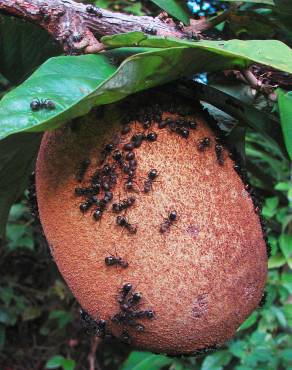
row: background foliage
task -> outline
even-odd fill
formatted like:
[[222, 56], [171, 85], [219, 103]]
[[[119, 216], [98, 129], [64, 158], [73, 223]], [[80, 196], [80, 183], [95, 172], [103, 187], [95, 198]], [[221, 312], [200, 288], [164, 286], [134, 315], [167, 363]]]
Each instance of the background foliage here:
[[[40, 131], [57, 126], [71, 118], [85, 114], [94, 105], [119, 100], [126, 95], [145, 88], [147, 79], [152, 80], [153, 86], [182, 77], [183, 72], [192, 73], [209, 72], [196, 76], [197, 84], [208, 80], [208, 85], [200, 86], [197, 93], [215, 117], [219, 117], [222, 127], [229, 135], [229, 139], [241, 151], [250, 178], [264, 204], [262, 213], [267, 222], [268, 239], [272, 249], [269, 265], [267, 304], [253, 313], [240, 328], [235, 338], [217, 352], [196, 358], [189, 357], [175, 358], [135, 351], [117, 342], [105, 342], [97, 349], [97, 362], [102, 369], [142, 370], [151, 369], [189, 370], [193, 369], [210, 370], [230, 369], [243, 370], [292, 369], [292, 216], [291, 212], [292, 192], [289, 155], [292, 151], [292, 98], [289, 74], [292, 70], [291, 54], [292, 34], [291, 20], [292, 10], [291, 2], [286, 0], [259, 0], [246, 2], [212, 32], [226, 40], [240, 38], [244, 40], [261, 39], [260, 44], [249, 43], [247, 52], [243, 50], [242, 41], [220, 42], [204, 41], [199, 44], [183, 41], [165, 40], [133, 32], [125, 36], [107, 37], [103, 41], [114, 48], [104, 56], [60, 57], [47, 60], [62, 53], [47, 35], [34, 26], [6, 16], [0, 17], [0, 94], [4, 97], [0, 103], [1, 136], [0, 149], [0, 232], [6, 231], [6, 239], [2, 238], [0, 250], [0, 368], [4, 370], [52, 369], [77, 370], [88, 369], [87, 357], [94, 349], [94, 340], [82, 330], [79, 319], [79, 307], [58, 273], [38, 224], [33, 221], [28, 208], [27, 191], [22, 196], [41, 137]], [[215, 17], [227, 7], [227, 3], [198, 1], [179, 1], [167, 1], [97, 0], [98, 6], [138, 14], [158, 14], [160, 6], [186, 24], [191, 10], [197, 18], [204, 15]], [[227, 69], [249, 66], [255, 62], [285, 72], [276, 76], [279, 97], [278, 104], [269, 101], [264, 94], [254, 94], [249, 86], [221, 72]], [[28, 103], [37, 93], [40, 98], [50, 97], [58, 102], [56, 111], [40, 116], [31, 115]], [[118, 74], [127, 75], [134, 64], [138, 72], [134, 79], [125, 80], [124, 86], [117, 86]], [[86, 94], [77, 94], [76, 76]], [[158, 54], [164, 61], [160, 67], [154, 63]], [[255, 52], [260, 46], [263, 50], [260, 56]], [[9, 213], [7, 227], [4, 221]], [[186, 60], [190, 66], [186, 72]], [[96, 63], [100, 66], [97, 74]], [[52, 79], [51, 70], [56, 74]], [[119, 65], [125, 57], [129, 58]]]

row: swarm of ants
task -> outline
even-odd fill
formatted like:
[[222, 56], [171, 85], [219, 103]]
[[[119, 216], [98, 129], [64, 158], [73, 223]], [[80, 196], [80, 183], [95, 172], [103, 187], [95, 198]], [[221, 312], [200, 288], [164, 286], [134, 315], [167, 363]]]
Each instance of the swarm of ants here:
[[[114, 224], [131, 235], [137, 234], [138, 226], [133, 223], [128, 213], [134, 207], [138, 206], [140, 196], [145, 196], [155, 190], [155, 184], [163, 174], [155, 168], [149, 168], [148, 172], [144, 174], [142, 186], [137, 184], [138, 178], [137, 171], [139, 167], [137, 152], [142, 145], [152, 145], [158, 140], [160, 130], [166, 130], [172, 135], [176, 135], [203, 155], [207, 150], [213, 150], [216, 162], [220, 167], [224, 166], [226, 152], [221, 133], [217, 129], [215, 141], [208, 137], [202, 137], [192, 142], [190, 132], [197, 129], [197, 123], [191, 118], [193, 110], [179, 101], [174, 101], [170, 103], [155, 102], [144, 108], [133, 111], [127, 105], [124, 109], [130, 113], [121, 120], [120, 139], [107, 143], [100, 152], [100, 159], [97, 168], [92, 169], [93, 164], [89, 158], [83, 159], [76, 170], [75, 178], [78, 183], [82, 184], [86, 181], [86, 186], [80, 185], [74, 189], [75, 196], [83, 199], [79, 206], [80, 211], [84, 214], [91, 210], [92, 219], [99, 222], [105, 212], [112, 212]], [[136, 320], [153, 319], [155, 315], [152, 309], [141, 310], [140, 306], [142, 297], [141, 293], [133, 292], [131, 283], [127, 283], [121, 288], [117, 300], [119, 307], [119, 312], [110, 319], [112, 323], [122, 327], [121, 340], [126, 343], [132, 343], [128, 328], [143, 334], [145, 326]], [[164, 235], [170, 232], [173, 226], [179, 219], [177, 211], [173, 209], [168, 211], [167, 216], [162, 218], [156, 231]], [[253, 199], [255, 212], [259, 214], [261, 207], [257, 198], [247, 181], [246, 173], [242, 169], [241, 164], [237, 160], [234, 169], [239, 175], [245, 184], [245, 188]], [[111, 269], [113, 265], [121, 270], [129, 267], [129, 263], [123, 258], [116, 254], [110, 254], [104, 258], [105, 265]], [[99, 336], [104, 336], [106, 332], [106, 322], [102, 320], [92, 323], [86, 315], [84, 321], [91, 325]], [[115, 198], [115, 187], [121, 180], [126, 195], [123, 199]], [[88, 181], [86, 177], [87, 172], [91, 167], [91, 175]], [[90, 8], [88, 12], [93, 15], [95, 10]], [[262, 218], [261, 220], [262, 228], [265, 228]], [[231, 154], [232, 159], [237, 159]]]

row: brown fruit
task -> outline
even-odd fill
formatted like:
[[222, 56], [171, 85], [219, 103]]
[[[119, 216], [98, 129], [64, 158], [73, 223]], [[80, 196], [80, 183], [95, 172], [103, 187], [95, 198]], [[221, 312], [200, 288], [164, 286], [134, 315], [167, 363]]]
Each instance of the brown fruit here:
[[[149, 131], [156, 132], [158, 136], [155, 142], [143, 141], [140, 148], [134, 150], [138, 164], [134, 185], [136, 192], [125, 192], [125, 174], [120, 174], [114, 192], [114, 203], [134, 194], [137, 202], [126, 211], [127, 220], [137, 227], [137, 234], [130, 234], [127, 229], [116, 224], [117, 215], [111, 211], [112, 201], [98, 222], [92, 218], [93, 207], [84, 214], [78, 209], [82, 199], [74, 194], [75, 187], [80, 186], [75, 179], [77, 168], [86, 157], [92, 159], [83, 184], [87, 183], [101, 159], [101, 152], [105, 145], [120, 138], [119, 150], [128, 142], [133, 134], [144, 130], [138, 122], [133, 122], [130, 134], [121, 136], [120, 106], [114, 105], [106, 108], [103, 117], [96, 119], [93, 114], [76, 125], [62, 128], [44, 135], [37, 161], [36, 180], [38, 204], [42, 225], [56, 263], [69, 286], [83, 308], [91, 314], [93, 318], [106, 320], [108, 329], [116, 336], [120, 336], [125, 329], [129, 334], [133, 345], [140, 348], [172, 354], [192, 354], [201, 349], [220, 345], [233, 336], [239, 326], [257, 306], [263, 293], [267, 272], [267, 254], [259, 218], [255, 212], [252, 200], [240, 178], [233, 168], [234, 162], [229, 158], [226, 148], [223, 152], [224, 163], [218, 164], [215, 152], [215, 135], [206, 123], [206, 118], [198, 106], [192, 117], [197, 123], [197, 128], [192, 130], [186, 139], [166, 128], [160, 130], [155, 122]], [[120, 325], [111, 321], [112, 317], [120, 311], [118, 299], [123, 283], [132, 283], [132, 292], [140, 292], [143, 296], [135, 311], [152, 309], [155, 313], [155, 319], [142, 318], [135, 320], [146, 328], [142, 333], [133, 324]], [[147, 195], [142, 191], [149, 169], [157, 169], [158, 175]], [[105, 257], [111, 254], [119, 256], [129, 263], [127, 267], [105, 265]], [[177, 220], [170, 223], [165, 233], [160, 232], [161, 225], [173, 209], [177, 212]], [[210, 146], [198, 151], [198, 140], [210, 137]], [[164, 117], [178, 117], [167, 112]], [[134, 109], [138, 110], [137, 103], [132, 102]]]

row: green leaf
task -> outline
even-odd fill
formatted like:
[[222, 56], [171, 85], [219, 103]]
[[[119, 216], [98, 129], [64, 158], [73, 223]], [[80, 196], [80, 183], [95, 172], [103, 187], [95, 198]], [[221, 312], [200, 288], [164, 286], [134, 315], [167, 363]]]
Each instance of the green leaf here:
[[278, 268], [284, 265], [285, 265], [286, 261], [284, 257], [280, 254], [277, 254], [277, 255], [270, 257], [268, 263], [268, 267], [269, 269]]
[[288, 152], [291, 160], [292, 160], [292, 91], [286, 92], [284, 90], [278, 89], [277, 88], [276, 92], [278, 96], [279, 114], [280, 112], [281, 123], [283, 134], [287, 149]]
[[[255, 3], [264, 4], [271, 5], [275, 5], [274, 0], [241, 0], [244, 2]], [[237, 2], [239, 1], [237, 0], [218, 0], [220, 1]]]
[[23, 133], [21, 134], [13, 135], [0, 142], [0, 156], [1, 160], [0, 165], [0, 238], [3, 237], [5, 231], [5, 227], [10, 207], [23, 192], [27, 184], [28, 176], [32, 171], [35, 159], [39, 146], [41, 138], [41, 134], [31, 134]]
[[219, 370], [223, 369], [223, 367], [229, 363], [232, 357], [231, 354], [226, 351], [220, 351], [206, 357], [203, 362], [202, 365], [201, 370]]
[[280, 248], [282, 252], [286, 259], [287, 261], [292, 255], [292, 235], [285, 234], [281, 234], [279, 241]]
[[62, 363], [62, 366], [64, 370], [74, 370], [76, 365], [76, 362], [72, 359], [64, 359]]
[[184, 24], [189, 25], [190, 21], [189, 20], [189, 16], [185, 8], [175, 0], [150, 0], [153, 2], [157, 5], [162, 9], [171, 15], [184, 23]]
[[290, 362], [292, 362], [292, 349], [287, 349], [280, 351], [280, 354], [279, 354], [281, 358], [285, 361]]
[[277, 211], [277, 207], [279, 203], [279, 198], [277, 197], [270, 197], [272, 198], [268, 198], [265, 200], [265, 204], [262, 211], [264, 217], [269, 218], [273, 217], [276, 213]]
[[73, 317], [71, 313], [66, 311], [58, 310], [53, 310], [49, 315], [49, 320], [56, 319], [58, 320], [58, 324], [60, 329], [64, 328], [67, 324], [73, 321]]
[[41, 315], [42, 313], [41, 309], [38, 307], [28, 307], [23, 311], [22, 316], [23, 321], [29, 321], [33, 320]]
[[61, 355], [56, 355], [52, 357], [47, 361], [47, 362], [45, 366], [46, 369], [54, 369], [58, 368], [63, 365], [64, 357]]
[[258, 312], [256, 311], [254, 311], [243, 323], [240, 327], [239, 330], [244, 330], [250, 328], [257, 320], [258, 316]]
[[172, 359], [162, 355], [156, 355], [149, 352], [141, 352], [133, 351], [128, 358], [124, 363], [121, 369], [122, 370], [159, 370], [163, 367], [168, 365], [172, 363], [173, 361]]
[[[40, 131], [39, 125], [43, 124], [42, 129], [54, 128], [58, 126], [60, 121], [64, 122], [76, 116], [84, 115], [90, 110], [91, 106], [85, 103], [79, 104], [83, 99], [91, 93], [117, 69], [112, 66], [106, 57], [102, 55], [87, 55], [76, 57], [59, 57], [53, 58], [46, 62], [27, 80], [17, 88], [6, 94], [0, 103], [0, 122], [1, 120], [0, 139], [13, 133], [28, 130]], [[45, 99], [52, 99], [56, 105], [56, 109], [48, 111], [44, 110], [33, 112], [30, 108], [30, 103], [34, 98]], [[73, 104], [74, 108], [70, 109]]]
[[[146, 35], [141, 32], [133, 32], [129, 33], [102, 37], [101, 41], [105, 44], [111, 47], [117, 47], [134, 46], [158, 48], [184, 47], [197, 50], [193, 53], [197, 53], [199, 68], [196, 69], [200, 72], [214, 70], [220, 70], [227, 69], [226, 64], [232, 65], [241, 68], [246, 68], [254, 63], [258, 63], [266, 65], [285, 72], [292, 73], [292, 51], [285, 43], [275, 40], [237, 40], [237, 39], [226, 41], [209, 41], [207, 40], [194, 42], [168, 37], [159, 37]], [[205, 66], [202, 59], [205, 58]]]

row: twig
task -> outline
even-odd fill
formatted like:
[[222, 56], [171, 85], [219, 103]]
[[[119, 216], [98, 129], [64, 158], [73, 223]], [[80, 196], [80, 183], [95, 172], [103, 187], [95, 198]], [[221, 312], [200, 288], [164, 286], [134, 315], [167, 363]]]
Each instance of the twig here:
[[248, 69], [249, 70], [244, 70], [242, 73], [247, 83], [254, 89], [258, 91], [263, 93], [263, 94], [267, 95], [268, 99], [272, 101], [276, 101], [277, 100], [277, 96], [274, 90], [275, 87], [268, 85], [263, 85], [261, 81], [257, 79], [255, 75]]
[[101, 370], [96, 360], [96, 353], [99, 343], [100, 345], [101, 339], [102, 338], [97, 337], [93, 337], [91, 341], [91, 347], [90, 352], [88, 356], [89, 366], [89, 370]]

